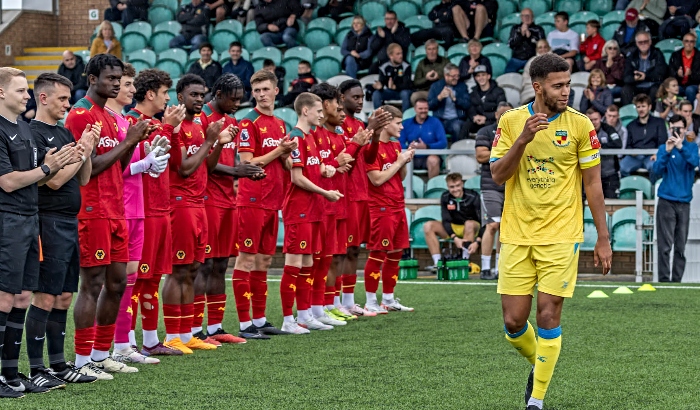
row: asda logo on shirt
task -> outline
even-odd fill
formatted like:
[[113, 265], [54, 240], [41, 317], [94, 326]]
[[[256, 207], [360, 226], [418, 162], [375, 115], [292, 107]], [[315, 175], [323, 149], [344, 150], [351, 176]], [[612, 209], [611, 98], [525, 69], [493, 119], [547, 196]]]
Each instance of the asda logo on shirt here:
[[234, 149], [236, 145], [235, 144], [234, 142], [229, 142], [223, 146], [223, 149]]
[[321, 150], [320, 153], [320, 155], [322, 159], [326, 159], [330, 157], [331, 151], [329, 150]]
[[103, 137], [99, 139], [98, 147], [111, 148], [116, 147], [119, 143], [118, 139], [107, 137]]
[[201, 146], [193, 145], [189, 145], [187, 151], [187, 155], [189, 156], [193, 155], [197, 153], [200, 147]]
[[306, 164], [307, 166], [316, 165], [320, 165], [320, 161], [318, 157], [314, 156], [312, 157], [307, 158], [307, 162]]
[[266, 138], [263, 142], [262, 146], [263, 148], [268, 147], [278, 147], [280, 143], [280, 141], [273, 138]]
[[387, 163], [383, 165], [382, 170], [383, 171], [384, 171], [390, 168], [392, 165], [391, 163]]

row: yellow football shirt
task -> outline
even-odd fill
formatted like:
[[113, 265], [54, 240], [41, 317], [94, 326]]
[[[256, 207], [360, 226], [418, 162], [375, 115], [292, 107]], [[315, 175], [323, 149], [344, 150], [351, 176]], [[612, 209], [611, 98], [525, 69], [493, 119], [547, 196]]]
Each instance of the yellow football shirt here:
[[[500, 230], [500, 238], [503, 243], [519, 245], [548, 245], [562, 243], [583, 242], [582, 170], [600, 164], [599, 152], [600, 144], [591, 121], [584, 115], [568, 107], [566, 111], [549, 119], [549, 129], [537, 133], [534, 139], [526, 147], [517, 171], [505, 184], [505, 201]], [[491, 163], [503, 158], [523, 130], [527, 119], [535, 113], [531, 103], [505, 112], [500, 119], [491, 153]]]

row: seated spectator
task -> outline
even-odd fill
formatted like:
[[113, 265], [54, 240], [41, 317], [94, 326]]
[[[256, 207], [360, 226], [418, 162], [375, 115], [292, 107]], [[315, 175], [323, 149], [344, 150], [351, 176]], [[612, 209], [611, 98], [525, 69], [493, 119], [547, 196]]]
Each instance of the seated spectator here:
[[600, 27], [600, 22], [597, 20], [589, 20], [586, 25], [586, 36], [584, 41], [580, 45], [580, 54], [582, 58], [579, 61], [579, 70], [584, 71], [590, 71], [596, 63], [597, 61], [601, 60], [604, 47], [605, 41], [599, 33]]
[[[612, 104], [606, 109], [604, 120], [605, 124], [612, 126], [616, 131], [620, 137], [622, 142], [621, 148], [626, 148], [628, 137], [628, 132], [626, 127], [622, 123], [620, 119], [619, 110], [618, 105]], [[622, 157], [621, 155], [618, 157]]]
[[455, 27], [463, 40], [474, 39], [479, 40], [483, 36], [489, 37], [493, 35], [494, 31], [494, 26], [497, 20], [498, 4], [496, 0], [454, 0], [452, 9]]
[[110, 8], [105, 9], [104, 14], [104, 20], [112, 22], [122, 22], [122, 17], [123, 11], [127, 8], [126, 0], [110, 0]]
[[[529, 70], [531, 63], [535, 57], [551, 52], [551, 47], [546, 39], [542, 39], [537, 42], [536, 49], [536, 55], [528, 60], [523, 70], [523, 85], [528, 86], [532, 83], [531, 78]], [[534, 93], [533, 96], [534, 99]]]
[[122, 49], [119, 40], [114, 37], [114, 30], [112, 24], [108, 21], [103, 21], [100, 25], [97, 36], [96, 36], [91, 45], [90, 53], [90, 57], [100, 54], [110, 54], [115, 56], [120, 59], [122, 59]]
[[467, 81], [471, 79], [475, 68], [480, 65], [486, 67], [488, 73], [492, 75], [492, 67], [489, 58], [481, 54], [483, 47], [481, 43], [477, 40], [470, 40], [467, 46], [469, 54], [462, 57], [459, 64], [460, 76], [460, 81]]
[[[406, 150], [412, 143], [415, 149], [443, 149], [447, 148], [447, 140], [444, 128], [440, 121], [436, 118], [429, 115], [428, 101], [422, 98], [417, 100], [414, 107], [416, 115], [403, 121], [403, 129], [400, 135], [399, 141], [404, 149]], [[428, 172], [428, 179], [439, 175], [441, 166], [441, 157], [437, 155], [416, 155], [413, 160], [414, 169], [426, 169]]]
[[626, 12], [625, 17], [625, 21], [621, 23], [619, 27], [612, 38], [618, 43], [622, 53], [626, 57], [637, 49], [636, 48], [635, 38], [637, 33], [642, 31], [645, 32], [650, 33], [650, 29], [645, 22], [640, 20], [638, 10], [634, 8], [629, 8]]
[[378, 74], [379, 66], [389, 61], [387, 51], [387, 47], [391, 44], [395, 43], [401, 46], [404, 56], [408, 56], [411, 43], [411, 37], [410, 32], [403, 22], [398, 21], [397, 14], [390, 10], [385, 13], [384, 19], [385, 27], [378, 27], [372, 41], [372, 45], [373, 55], [377, 55], [375, 61], [370, 68], [370, 74]]
[[313, 16], [313, 11], [318, 7], [317, 0], [301, 0], [301, 4], [303, 11], [301, 16], [301, 20], [306, 24], [307, 24], [312, 20]]
[[627, 5], [628, 9], [633, 8], [637, 10], [641, 19], [645, 20], [646, 25], [649, 27], [652, 33], [658, 33], [664, 17], [666, 13], [666, 1], [635, 0], [633, 0]]
[[250, 100], [251, 94], [251, 88], [250, 79], [254, 72], [253, 65], [242, 57], [242, 43], [235, 41], [229, 45], [229, 53], [231, 60], [224, 65], [222, 69], [223, 74], [230, 73], [235, 75], [242, 81], [245, 88], [245, 95], [244, 100], [246, 101]]
[[430, 87], [428, 99], [429, 109], [433, 111], [433, 115], [440, 120], [446, 132], [452, 136], [452, 140], [455, 141], [459, 138], [460, 132], [469, 109], [470, 103], [469, 91], [465, 83], [459, 80], [459, 70], [453, 63], [448, 63], [443, 70], [444, 79], [438, 81]]
[[697, 10], [697, 2], [693, 2], [685, 0], [667, 0], [666, 3], [667, 10], [666, 14], [666, 18], [661, 24], [659, 31], [660, 39], [678, 38], [682, 38], [686, 33], [690, 32], [694, 24], [692, 13]]
[[311, 71], [311, 64], [307, 61], [303, 60], [298, 63], [298, 77], [292, 81], [287, 91], [287, 93], [282, 100], [282, 104], [285, 106], [293, 106], [294, 102], [299, 95], [304, 92], [309, 92], [313, 85], [318, 84], [318, 80], [314, 76]]
[[416, 69], [413, 82], [415, 90], [410, 98], [413, 105], [419, 99], [428, 99], [428, 91], [433, 84], [444, 77], [443, 71], [445, 67], [449, 62], [447, 58], [439, 55], [439, 46], [436, 40], [431, 39], [425, 44], [426, 56], [419, 63]]
[[77, 56], [70, 50], [63, 51], [62, 59], [62, 63], [59, 67], [57, 73], [65, 77], [71, 81], [73, 85], [71, 92], [70, 104], [73, 104], [85, 96], [88, 88], [87, 79], [85, 72], [85, 65], [81, 57]]
[[607, 109], [613, 102], [613, 97], [611, 92], [606, 85], [606, 81], [604, 73], [598, 69], [593, 69], [589, 75], [588, 86], [584, 91], [579, 106], [579, 111], [585, 113], [589, 107], [593, 108], [599, 112], [602, 117]]
[[232, 10], [230, 14], [231, 18], [237, 19], [239, 21], [245, 26], [249, 21], [254, 21], [254, 9], [257, 4], [258, 0], [255, 0], [254, 4], [252, 0], [233, 0]]
[[207, 94], [216, 81], [222, 74], [222, 67], [220, 63], [212, 59], [213, 49], [212, 45], [208, 43], [202, 43], [199, 49], [200, 55], [200, 59], [192, 64], [187, 73], [196, 74], [205, 80], [207, 91], [206, 89]]
[[[619, 169], [620, 171], [619, 158], [615, 155], [602, 155], [600, 164], [601, 170], [601, 181], [603, 190], [604, 198], [608, 198], [615, 199], [619, 197], [620, 183]], [[622, 139], [615, 129], [611, 126], [601, 122], [602, 117], [599, 111], [592, 107], [586, 110], [585, 113], [591, 121], [597, 134], [598, 139], [602, 149], [618, 149], [622, 148]]]
[[211, 12], [216, 18], [216, 24], [231, 17], [235, 2], [235, 0], [204, 0]]
[[260, 0], [255, 10], [255, 20], [257, 31], [261, 34], [260, 39], [262, 44], [267, 47], [273, 47], [279, 44], [285, 44], [288, 49], [298, 45], [296, 38], [299, 28], [297, 19], [303, 12], [302, 7], [298, 0]]
[[372, 53], [371, 44], [372, 34], [370, 30], [367, 26], [364, 18], [360, 15], [353, 17], [352, 28], [347, 34], [341, 46], [341, 53], [344, 59], [342, 65], [348, 76], [353, 78], [357, 78], [357, 74], [359, 70], [368, 69], [372, 62]]
[[149, 0], [125, 0], [126, 8], [122, 12], [122, 23], [125, 28], [128, 25], [137, 20], [142, 21], [148, 21]]
[[667, 65], [663, 53], [658, 49], [651, 46], [651, 34], [641, 31], [636, 34], [635, 41], [638, 48], [626, 57], [624, 75], [623, 79], [625, 84], [622, 90], [621, 98], [622, 106], [632, 102], [633, 96], [641, 93], [649, 95], [655, 95], [661, 83], [667, 76]]
[[454, 42], [455, 30], [455, 24], [453, 18], [453, 5], [452, 0], [443, 0], [438, 4], [429, 12], [428, 17], [433, 23], [433, 27], [428, 29], [422, 29], [415, 32], [410, 35], [411, 41], [415, 47], [425, 44], [426, 40], [433, 39], [443, 41], [445, 48], [449, 48]]
[[281, 66], [277, 67], [273, 60], [269, 59], [265, 59], [263, 62], [263, 69], [272, 72], [278, 78], [278, 82], [277, 86], [279, 90], [277, 97], [277, 101], [282, 101], [284, 94], [284, 88], [286, 73], [286, 69]]
[[[640, 94], [634, 97], [634, 102], [638, 116], [627, 125], [628, 135], [626, 149], [657, 149], [667, 141], [667, 131], [666, 122], [662, 119], [651, 115], [651, 98], [645, 94]], [[621, 176], [625, 177], [641, 168], [646, 169], [650, 174], [650, 179], [653, 183], [656, 179], [652, 169], [654, 161], [656, 161], [656, 155], [625, 155], [620, 162], [620, 168]]]
[[470, 104], [468, 117], [461, 130], [461, 134], [459, 139], [467, 139], [471, 133], [475, 133], [482, 127], [495, 123], [495, 114], [498, 104], [506, 101], [505, 91], [497, 85], [496, 81], [492, 80], [485, 66], [477, 66], [474, 71], [474, 75], [477, 85], [470, 94]]
[[410, 107], [410, 98], [413, 86], [411, 78], [411, 66], [403, 60], [403, 53], [400, 45], [395, 43], [388, 46], [389, 61], [379, 67], [379, 80], [373, 84], [374, 91], [372, 95], [373, 104], [375, 109], [379, 108], [387, 100], [395, 100], [400, 99], [402, 102], [402, 111], [407, 111]]
[[192, 0], [191, 4], [183, 4], [180, 9], [176, 17], [177, 20], [182, 26], [180, 34], [172, 39], [169, 44], [171, 48], [182, 48], [189, 45], [194, 49], [199, 49], [200, 45], [206, 42], [207, 38], [206, 34], [209, 23], [209, 7], [201, 0]]
[[569, 17], [568, 12], [557, 12], [555, 16], [555, 30], [552, 30], [547, 36], [547, 40], [551, 48], [553, 53], [559, 55], [567, 60], [572, 68], [575, 66], [575, 59], [579, 51], [580, 45], [579, 34], [568, 27]]
[[615, 40], [610, 40], [605, 43], [601, 59], [597, 61], [593, 68], [601, 70], [605, 76], [607, 86], [611, 90], [613, 97], [620, 97], [623, 84], [624, 66], [625, 58], [620, 52], [619, 46]]
[[318, 17], [329, 17], [338, 22], [346, 18], [341, 16], [346, 13], [354, 13], [354, 2], [346, 0], [330, 0], [326, 5], [319, 8], [317, 13]]
[[534, 24], [534, 18], [533, 11], [529, 8], [525, 8], [520, 12], [521, 24], [511, 27], [510, 35], [508, 41], [508, 45], [512, 50], [512, 57], [508, 62], [505, 69], [505, 73], [517, 72], [523, 69], [528, 60], [536, 55], [536, 45], [539, 40], [546, 38], [544, 30], [541, 26]]
[[679, 95], [685, 96], [689, 101], [694, 102], [700, 83], [700, 53], [696, 47], [697, 37], [694, 31], [690, 31], [683, 36], [683, 48], [672, 53], [669, 62], [669, 69], [670, 75], [674, 76], [680, 85]]
[[677, 109], [679, 104], [684, 98], [678, 95], [679, 89], [678, 81], [674, 77], [666, 78], [657, 91], [655, 109], [658, 117], [668, 121], [670, 117], [677, 114]]
[[678, 114], [685, 118], [687, 126], [684, 138], [691, 142], [700, 143], [700, 141], [696, 140], [698, 133], [700, 129], [700, 115], [693, 112], [693, 103], [687, 100], [684, 100], [679, 103]]

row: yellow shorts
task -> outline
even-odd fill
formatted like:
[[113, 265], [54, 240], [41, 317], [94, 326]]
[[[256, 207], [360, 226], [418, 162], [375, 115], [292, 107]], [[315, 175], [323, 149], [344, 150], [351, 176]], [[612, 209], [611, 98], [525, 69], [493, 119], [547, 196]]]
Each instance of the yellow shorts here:
[[[456, 236], [460, 238], [464, 238], [464, 235], [465, 225], [463, 225], [451, 224], [451, 227]], [[480, 229], [480, 225], [477, 221], [477, 233]]]
[[573, 296], [578, 269], [579, 249], [579, 243], [527, 246], [502, 243], [498, 268], [499, 273], [498, 286], [497, 290], [499, 294], [512, 295], [533, 295], [536, 283], [538, 286], [538, 291], [557, 296], [569, 298]]

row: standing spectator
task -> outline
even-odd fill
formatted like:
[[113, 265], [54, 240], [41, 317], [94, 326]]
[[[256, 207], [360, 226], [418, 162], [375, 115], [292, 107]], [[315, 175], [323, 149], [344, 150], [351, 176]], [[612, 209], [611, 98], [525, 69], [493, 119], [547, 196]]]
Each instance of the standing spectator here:
[[[399, 140], [403, 149], [407, 149], [412, 143], [415, 149], [443, 149], [447, 148], [447, 140], [444, 128], [440, 121], [436, 118], [429, 115], [429, 108], [427, 99], [422, 98], [417, 100], [414, 107], [416, 115], [403, 121], [403, 128]], [[441, 166], [441, 158], [437, 155], [416, 155], [413, 160], [414, 169], [427, 169], [429, 179], [439, 175]]]
[[353, 13], [354, 9], [354, 2], [346, 0], [330, 0], [326, 5], [319, 8], [317, 13], [318, 17], [330, 17], [338, 23], [346, 17], [341, 16], [346, 13]]
[[224, 74], [229, 73], [236, 75], [243, 83], [245, 90], [244, 102], [250, 100], [251, 94], [251, 88], [250, 79], [254, 72], [253, 65], [242, 57], [242, 43], [235, 41], [230, 44], [228, 51], [231, 58], [232, 59], [223, 66], [222, 71]]
[[402, 111], [407, 111], [410, 107], [410, 98], [413, 86], [411, 79], [411, 66], [403, 60], [403, 53], [400, 44], [392, 43], [387, 49], [389, 61], [379, 67], [379, 80], [373, 84], [374, 91], [372, 95], [373, 104], [375, 109], [379, 108], [386, 100], [391, 100], [400, 99], [402, 102]]
[[416, 68], [413, 85], [415, 90], [410, 98], [413, 105], [419, 99], [428, 99], [428, 91], [433, 84], [444, 77], [443, 73], [445, 66], [449, 63], [448, 59], [439, 55], [439, 45], [433, 38], [426, 42], [425, 46], [426, 56], [421, 60]]
[[100, 25], [98, 33], [91, 46], [90, 53], [91, 58], [99, 54], [110, 54], [115, 56], [120, 59], [122, 58], [122, 49], [119, 40], [114, 37], [114, 30], [112, 24], [108, 21], [103, 21]]
[[296, 38], [299, 28], [297, 18], [304, 12], [298, 0], [260, 0], [255, 10], [255, 20], [257, 31], [261, 34], [260, 39], [263, 45], [267, 47], [273, 47], [279, 44], [285, 44], [288, 49], [297, 46]]
[[621, 138], [622, 144], [621, 148], [623, 149], [626, 148], [628, 137], [628, 132], [626, 127], [622, 123], [620, 119], [619, 110], [618, 106], [612, 103], [607, 109], [605, 113], [605, 124], [612, 126]]
[[496, 121], [495, 114], [498, 104], [506, 101], [505, 93], [503, 89], [498, 86], [496, 82], [492, 79], [485, 66], [477, 66], [474, 72], [474, 74], [477, 85], [470, 94], [470, 101], [469, 114], [466, 121], [462, 127], [459, 139], [467, 139], [471, 133], [475, 133], [482, 127], [493, 124]]
[[[627, 125], [628, 135], [626, 149], [655, 149], [664, 144], [667, 138], [667, 130], [666, 123], [663, 119], [656, 117], [650, 115], [652, 107], [651, 104], [651, 98], [645, 94], [640, 94], [634, 97], [634, 102], [638, 116]], [[620, 170], [622, 178], [628, 176], [633, 172], [641, 168], [645, 168], [650, 174], [650, 179], [653, 183], [657, 178], [652, 171], [653, 164], [656, 159], [656, 155], [625, 155], [620, 162]]]
[[469, 109], [470, 103], [469, 91], [465, 83], [459, 80], [459, 70], [453, 63], [448, 63], [443, 70], [444, 79], [438, 81], [431, 86], [428, 99], [429, 109], [433, 111], [435, 117], [440, 120], [446, 132], [452, 136], [452, 140], [455, 141], [459, 138], [460, 132]]
[[453, 44], [455, 35], [455, 24], [453, 18], [453, 4], [451, 0], [443, 0], [438, 4], [429, 12], [428, 17], [433, 23], [433, 27], [429, 29], [422, 29], [417, 31], [411, 35], [411, 41], [416, 48], [424, 44], [427, 40], [432, 39], [444, 41], [444, 45], [447, 49]]
[[[608, 198], [615, 199], [619, 197], [620, 183], [619, 169], [620, 169], [618, 156], [614, 155], [602, 155], [600, 164], [601, 168], [601, 181], [603, 190], [604, 198]], [[602, 117], [599, 111], [592, 107], [586, 110], [585, 113], [591, 121], [597, 134], [598, 139], [603, 149], [618, 149], [622, 148], [622, 139], [615, 129], [611, 126], [601, 122]]]
[[[682, 136], [686, 126], [685, 118], [677, 115], [671, 118], [668, 138], [663, 145], [658, 148], [657, 160], [654, 164], [654, 173], [663, 178], [658, 190], [658, 203], [655, 214], [658, 243], [658, 282], [681, 282], [684, 272], [686, 259], [684, 251], [688, 235], [691, 202], [695, 177], [695, 169], [699, 163], [697, 145], [687, 141]], [[673, 257], [673, 268], [671, 272], [669, 256], [672, 246], [674, 250]]]
[[667, 0], [666, 3], [667, 7], [666, 20], [663, 21], [659, 29], [659, 34], [661, 39], [676, 38], [682, 38], [686, 33], [690, 32], [691, 28], [694, 24], [693, 18], [691, 16], [697, 2], [684, 0]]
[[651, 34], [641, 31], [636, 34], [635, 41], [638, 48], [626, 57], [624, 75], [623, 79], [625, 84], [622, 90], [621, 101], [623, 105], [629, 104], [635, 95], [642, 93], [655, 97], [658, 88], [667, 75], [667, 65], [663, 53], [655, 47], [651, 46]]
[[144, 21], [148, 21], [148, 16], [149, 0], [125, 0], [126, 8], [122, 12], [122, 23], [124, 27], [130, 24], [135, 20]]
[[505, 73], [517, 72], [523, 69], [528, 60], [536, 55], [536, 45], [539, 40], [546, 38], [544, 30], [541, 26], [534, 24], [534, 16], [533, 11], [529, 8], [525, 8], [520, 12], [521, 24], [511, 27], [510, 35], [508, 41], [508, 45], [512, 50], [512, 57], [508, 62], [505, 69]]
[[594, 68], [602, 71], [605, 76], [607, 86], [611, 90], [613, 97], [620, 97], [623, 84], [625, 58], [621, 53], [618, 43], [614, 40], [607, 40], [603, 49], [602, 58], [595, 63]]
[[71, 96], [70, 103], [73, 104], [85, 96], [88, 87], [87, 80], [85, 73], [85, 65], [81, 57], [77, 56], [70, 50], [65, 50], [62, 55], [62, 63], [59, 67], [57, 73], [70, 80], [73, 85]]
[[385, 26], [377, 28], [376, 33], [372, 41], [372, 45], [373, 55], [377, 56], [375, 61], [370, 69], [370, 73], [377, 74], [380, 66], [388, 61], [387, 47], [391, 44], [395, 43], [401, 46], [404, 56], [408, 56], [411, 39], [410, 31], [403, 22], [398, 21], [397, 14], [393, 11], [389, 10], [385, 14], [384, 18]]
[[200, 59], [194, 62], [189, 68], [188, 73], [195, 74], [203, 78], [206, 84], [206, 93], [208, 94], [216, 81], [222, 74], [222, 67], [220, 63], [212, 59], [213, 51], [212, 45], [208, 43], [202, 43], [199, 48], [200, 55]]
[[122, 15], [127, 6], [126, 4], [126, 0], [110, 0], [110, 8], [105, 9], [104, 14], [104, 20], [112, 22], [122, 22]]
[[353, 18], [352, 28], [347, 34], [341, 46], [341, 53], [343, 56], [343, 67], [349, 77], [356, 78], [359, 70], [363, 70], [369, 68], [372, 62], [372, 47], [371, 49], [372, 34], [366, 23], [365, 19], [358, 15]]
[[555, 14], [555, 30], [551, 31], [547, 36], [547, 40], [554, 53], [566, 59], [573, 69], [575, 63], [575, 59], [579, 51], [580, 45], [579, 35], [568, 26], [569, 20], [569, 16], [567, 12], [562, 11]]
[[608, 106], [612, 105], [613, 99], [611, 91], [607, 88], [605, 75], [600, 69], [593, 69], [589, 75], [588, 86], [583, 92], [579, 107], [579, 111], [585, 113], [588, 109], [590, 107], [594, 108], [601, 116], [606, 112]]
[[580, 45], [580, 51], [582, 58], [579, 62], [579, 69], [583, 71], [590, 71], [596, 63], [598, 61], [602, 58], [602, 53], [604, 49], [605, 39], [599, 34], [600, 26], [600, 22], [597, 20], [589, 20], [586, 25], [586, 36], [584, 41]]
[[285, 106], [293, 106], [296, 99], [299, 95], [305, 92], [309, 92], [312, 87], [318, 83], [317, 79], [314, 76], [311, 71], [311, 63], [305, 60], [303, 60], [298, 63], [298, 77], [292, 81], [286, 94], [282, 100], [282, 104]]
[[678, 81], [673, 77], [669, 77], [662, 83], [657, 92], [656, 97], [655, 111], [657, 112], [658, 117], [668, 121], [671, 116], [675, 115], [679, 104], [684, 99], [678, 95], [679, 89]]
[[689, 101], [694, 102], [700, 83], [700, 52], [696, 49], [697, 36], [694, 31], [690, 31], [683, 36], [683, 48], [672, 53], [670, 58], [669, 65], [670, 75], [674, 76], [680, 85], [680, 94], [686, 97]]
[[452, 9], [455, 27], [463, 40], [474, 39], [478, 40], [483, 36], [492, 36], [498, 10], [498, 4], [496, 0], [454, 0]]
[[467, 81], [471, 79], [475, 68], [480, 65], [486, 67], [488, 73], [492, 75], [492, 67], [489, 58], [481, 54], [483, 47], [480, 41], [476, 40], [470, 40], [467, 45], [468, 53], [470, 54], [463, 56], [459, 63], [460, 81]]
[[622, 53], [626, 58], [634, 51], [636, 50], [635, 37], [638, 32], [645, 32], [650, 33], [650, 29], [645, 22], [640, 20], [638, 10], [634, 8], [629, 8], [625, 14], [625, 21], [621, 23], [619, 27], [612, 38], [619, 44]]
[[201, 0], [192, 0], [191, 4], [183, 4], [176, 18], [181, 25], [181, 34], [173, 38], [169, 44], [171, 48], [182, 48], [189, 45], [194, 49], [199, 49], [200, 45], [207, 41], [206, 31], [210, 21], [209, 18], [210, 11], [207, 5]]

